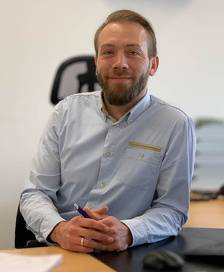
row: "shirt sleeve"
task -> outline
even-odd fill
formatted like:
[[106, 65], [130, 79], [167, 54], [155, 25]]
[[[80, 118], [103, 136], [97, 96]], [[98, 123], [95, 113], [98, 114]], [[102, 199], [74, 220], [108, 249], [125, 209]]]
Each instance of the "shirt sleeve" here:
[[25, 188], [21, 194], [20, 203], [20, 209], [28, 228], [34, 233], [38, 241], [45, 241], [56, 224], [64, 220], [59, 214], [54, 203], [56, 203], [57, 197], [57, 192], [60, 186], [60, 181], [61, 177], [60, 172], [60, 165], [58, 139], [60, 119], [63, 117], [62, 111], [65, 104], [64, 100], [56, 106], [54, 111], [49, 120], [41, 138], [38, 147], [37, 152], [34, 158], [31, 172], [29, 177], [26, 182]]
[[133, 242], [131, 246], [139, 245], [145, 243], [152, 243], [169, 237], [170, 236], [176, 236], [187, 219], [190, 197], [190, 188], [193, 172], [195, 158], [196, 140], [192, 119], [187, 118], [178, 121], [170, 138], [162, 163], [155, 196], [151, 207], [142, 215], [131, 219], [123, 220], [121, 221], [128, 226], [133, 236]]

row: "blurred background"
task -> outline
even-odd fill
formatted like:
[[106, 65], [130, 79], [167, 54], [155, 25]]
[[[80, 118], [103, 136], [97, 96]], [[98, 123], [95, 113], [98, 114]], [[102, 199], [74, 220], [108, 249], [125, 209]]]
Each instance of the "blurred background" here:
[[[14, 226], [19, 197], [29, 172], [32, 158], [40, 136], [54, 106], [50, 102], [50, 94], [55, 72], [61, 62], [72, 56], [90, 54], [94, 54], [93, 39], [95, 31], [109, 13], [118, 9], [131, 9], [141, 13], [152, 22], [157, 36], [160, 65], [158, 72], [149, 82], [149, 89], [151, 93], [172, 104], [181, 108], [195, 120], [206, 119], [222, 120], [224, 113], [223, 101], [224, 97], [224, 49], [224, 18], [223, 14], [224, 6], [224, 0], [128, 0], [124, 1], [112, 0], [81, 0], [0, 0], [0, 109], [0, 150], [1, 154], [0, 169], [0, 248], [9, 248], [14, 246]], [[224, 130], [219, 128], [215, 133], [209, 133], [202, 131], [200, 135], [212, 135], [212, 142], [217, 135], [220, 146], [222, 146]], [[215, 147], [219, 152], [219, 158], [224, 159], [219, 147]], [[220, 172], [224, 167], [220, 164]]]

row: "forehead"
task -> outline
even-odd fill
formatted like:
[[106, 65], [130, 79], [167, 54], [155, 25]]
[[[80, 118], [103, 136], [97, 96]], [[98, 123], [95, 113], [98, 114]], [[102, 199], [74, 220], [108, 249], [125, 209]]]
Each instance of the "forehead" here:
[[98, 39], [98, 47], [100, 47], [106, 44], [114, 45], [118, 45], [120, 44], [124, 45], [129, 44], [134, 44], [138, 45], [142, 47], [147, 47], [148, 37], [148, 35], [146, 31], [140, 24], [132, 22], [117, 22], [115, 23], [110, 23], [104, 27], [102, 31], [100, 33]]

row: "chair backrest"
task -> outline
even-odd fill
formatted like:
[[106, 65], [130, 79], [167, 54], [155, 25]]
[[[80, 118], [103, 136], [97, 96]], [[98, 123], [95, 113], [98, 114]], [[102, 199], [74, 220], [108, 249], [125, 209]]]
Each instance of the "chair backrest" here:
[[59, 67], [56, 72], [56, 73], [52, 88], [50, 100], [54, 105], [67, 96], [75, 93], [96, 91], [97, 85], [96, 71], [94, 57], [95, 56], [79, 56], [70, 58], [64, 61]]

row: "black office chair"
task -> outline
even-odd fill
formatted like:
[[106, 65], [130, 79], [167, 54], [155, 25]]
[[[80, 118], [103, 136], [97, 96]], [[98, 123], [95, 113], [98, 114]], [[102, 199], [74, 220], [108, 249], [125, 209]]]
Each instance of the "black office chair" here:
[[76, 93], [96, 91], [97, 87], [97, 80], [95, 71], [96, 69], [95, 67], [94, 56], [79, 56], [70, 58], [64, 61], [59, 67], [56, 72], [55, 78], [53, 84], [50, 99], [51, 103], [55, 105], [56, 104], [67, 96]]

